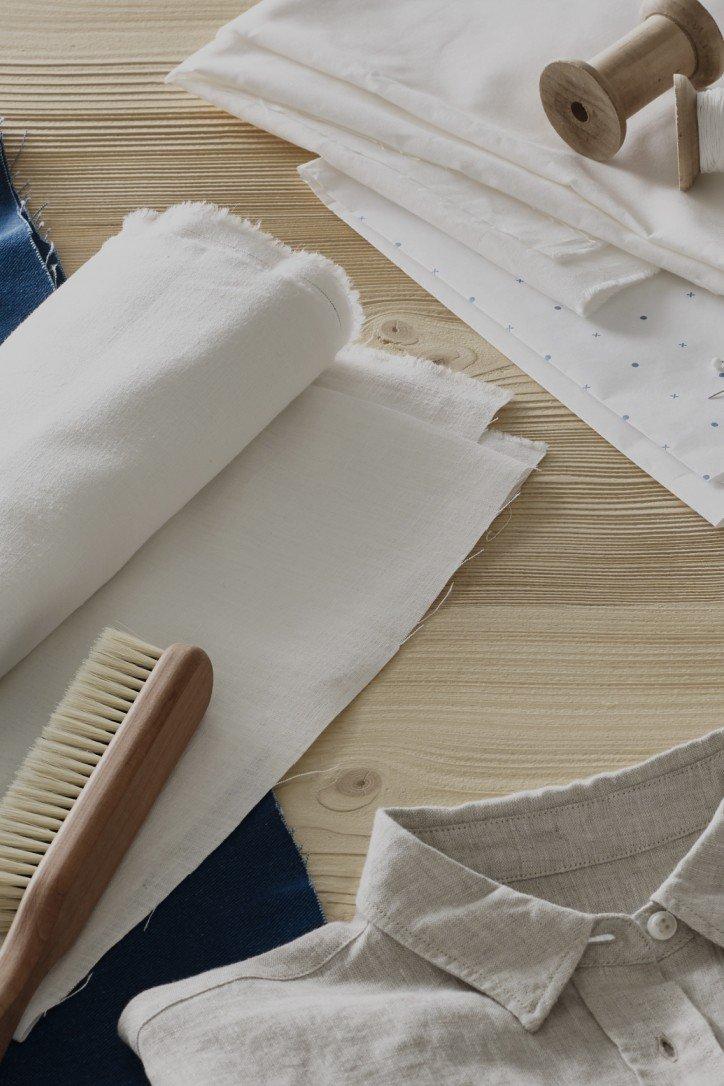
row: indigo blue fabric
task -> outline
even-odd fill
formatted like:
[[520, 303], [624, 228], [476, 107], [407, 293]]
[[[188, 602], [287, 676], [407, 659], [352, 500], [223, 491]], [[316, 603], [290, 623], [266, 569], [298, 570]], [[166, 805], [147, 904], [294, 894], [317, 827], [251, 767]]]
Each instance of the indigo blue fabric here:
[[89, 976], [64, 1002], [51, 1009], [36, 1025], [25, 1042], [11, 1044], [0, 1067], [1, 1086], [139, 1086], [147, 1082], [140, 1060], [117, 1036], [117, 1023], [124, 1006], [140, 991], [258, 954], [291, 940], [324, 923], [324, 917], [300, 856], [271, 792], [250, 813], [237, 829], [145, 919], [99, 961]]
[[3, 142], [0, 135], [0, 343], [65, 279], [55, 248], [43, 238], [14, 186]]

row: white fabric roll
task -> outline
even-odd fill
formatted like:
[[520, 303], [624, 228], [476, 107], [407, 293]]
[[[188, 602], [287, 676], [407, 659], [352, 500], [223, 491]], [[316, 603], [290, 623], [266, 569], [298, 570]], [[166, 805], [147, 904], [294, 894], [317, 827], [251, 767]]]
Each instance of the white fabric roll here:
[[[33, 402], [40, 403], [23, 470], [36, 489], [22, 506], [17, 473], [9, 473], [9, 498], [24, 513], [0, 534], [3, 602], [6, 659], [13, 659], [66, 609], [74, 612], [0, 681], [0, 791], [6, 787], [102, 627], [123, 627], [160, 646], [184, 640], [204, 646], [214, 663], [214, 695], [204, 720], [78, 940], [45, 980], [22, 1019], [18, 1036], [87, 974], [99, 957], [145, 916], [223, 840], [333, 719], [392, 657], [483, 533], [545, 453], [544, 446], [485, 429], [510, 393], [419, 360], [390, 357], [360, 348], [334, 349], [356, 330], [356, 304], [342, 273], [321, 258], [291, 252], [223, 215], [197, 207], [132, 218], [123, 232], [51, 299], [54, 308], [15, 336], [12, 394], [28, 425]], [[21, 584], [34, 622], [22, 622]], [[59, 501], [52, 502], [47, 477], [59, 481]], [[53, 614], [42, 610], [45, 591]]]
[[16, 330], [0, 348], [0, 397], [5, 415], [0, 432], [0, 675], [8, 670], [112, 575], [159, 528], [224, 467], [327, 366], [355, 332], [360, 316], [343, 271], [317, 254], [295, 253], [237, 218], [205, 205], [178, 206], [162, 215], [137, 211], [114, 237]]

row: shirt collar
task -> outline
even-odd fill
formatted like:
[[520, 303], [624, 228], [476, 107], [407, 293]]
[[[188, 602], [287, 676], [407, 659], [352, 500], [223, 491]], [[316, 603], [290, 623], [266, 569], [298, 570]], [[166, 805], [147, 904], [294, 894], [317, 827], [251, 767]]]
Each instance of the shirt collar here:
[[724, 799], [720, 804], [711, 822], [652, 898], [691, 927], [720, 947], [724, 947], [724, 896], [722, 889], [724, 866]]
[[372, 923], [417, 954], [502, 1004], [529, 1030], [536, 1030], [543, 1022], [587, 950], [588, 941], [600, 918], [516, 890], [506, 883], [536, 878], [621, 856], [622, 845], [628, 856], [707, 827], [652, 898], [701, 934], [723, 945], [724, 902], [720, 887], [724, 841], [724, 814], [711, 815], [721, 794], [724, 729], [628, 769], [569, 785], [451, 808], [395, 808], [378, 810], [358, 897], [358, 910]]

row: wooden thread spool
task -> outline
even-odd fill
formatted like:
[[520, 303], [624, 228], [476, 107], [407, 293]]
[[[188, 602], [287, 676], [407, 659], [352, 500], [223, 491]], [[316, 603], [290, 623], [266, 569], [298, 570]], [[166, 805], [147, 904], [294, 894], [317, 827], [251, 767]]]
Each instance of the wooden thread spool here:
[[690, 189], [700, 172], [700, 150], [697, 108], [697, 91], [686, 76], [677, 74], [674, 78], [677, 142], [677, 160], [679, 189], [683, 191]]
[[696, 0], [644, 0], [641, 9], [642, 22], [626, 36], [588, 61], [556, 61], [545, 67], [540, 80], [541, 100], [549, 121], [565, 142], [581, 155], [601, 161], [612, 158], [625, 140], [627, 119], [671, 87], [675, 72], [687, 76], [695, 89], [703, 89], [720, 77], [724, 69], [724, 40], [714, 17]]

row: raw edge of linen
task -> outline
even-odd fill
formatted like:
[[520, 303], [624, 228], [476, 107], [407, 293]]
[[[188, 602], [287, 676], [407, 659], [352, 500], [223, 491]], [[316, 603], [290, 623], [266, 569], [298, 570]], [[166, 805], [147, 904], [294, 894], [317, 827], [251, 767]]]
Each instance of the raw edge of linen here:
[[[393, 354], [360, 345], [352, 345], [343, 352], [351, 351], [361, 362], [366, 352], [413, 374], [423, 374], [442, 385], [447, 384], [470, 396], [473, 404], [481, 407], [488, 403], [491, 393], [498, 392], [506, 403], [513, 395], [496, 386], [417, 357]], [[503, 499], [495, 516], [500, 515], [519, 494], [524, 483], [546, 454], [548, 446], [545, 442], [533, 440], [482, 427], [478, 438], [460, 437], [472, 445], [489, 445], [492, 452], [520, 465], [518, 481]], [[42, 1011], [26, 1014], [13, 1035], [16, 1041], [23, 1041], [29, 1034]], [[57, 1005], [93, 967], [97, 958], [83, 963], [71, 988], [58, 993], [51, 1006]], [[466, 560], [464, 553], [441, 583], [442, 589]], [[289, 764], [293, 765], [307, 747], [303, 747], [292, 753]], [[119, 934], [116, 943], [138, 922], [144, 918], [140, 917]], [[389, 658], [392, 659], [407, 638], [403, 637]], [[361, 690], [379, 673], [379, 669], [362, 684]], [[429, 419], [422, 419], [427, 425], [435, 426]], [[411, 628], [410, 633], [417, 629], [416, 625]], [[425, 618], [426, 610], [419, 618]], [[434, 604], [434, 597], [429, 604]]]
[[[123, 221], [121, 235], [128, 237], [141, 234], [149, 225], [164, 233], [176, 234], [220, 247], [227, 247], [270, 267], [269, 256], [276, 254], [295, 262], [297, 268], [302, 261], [321, 283], [316, 287], [328, 286], [329, 292], [347, 303], [350, 318], [344, 323], [335, 305], [348, 343], [359, 336], [364, 318], [359, 295], [346, 271], [342, 267], [320, 253], [303, 249], [295, 249], [261, 228], [260, 224], [243, 218], [230, 210], [205, 201], [187, 201], [169, 207], [161, 213], [151, 208], [141, 208], [127, 214]], [[114, 235], [106, 244], [111, 243], [118, 235]]]

